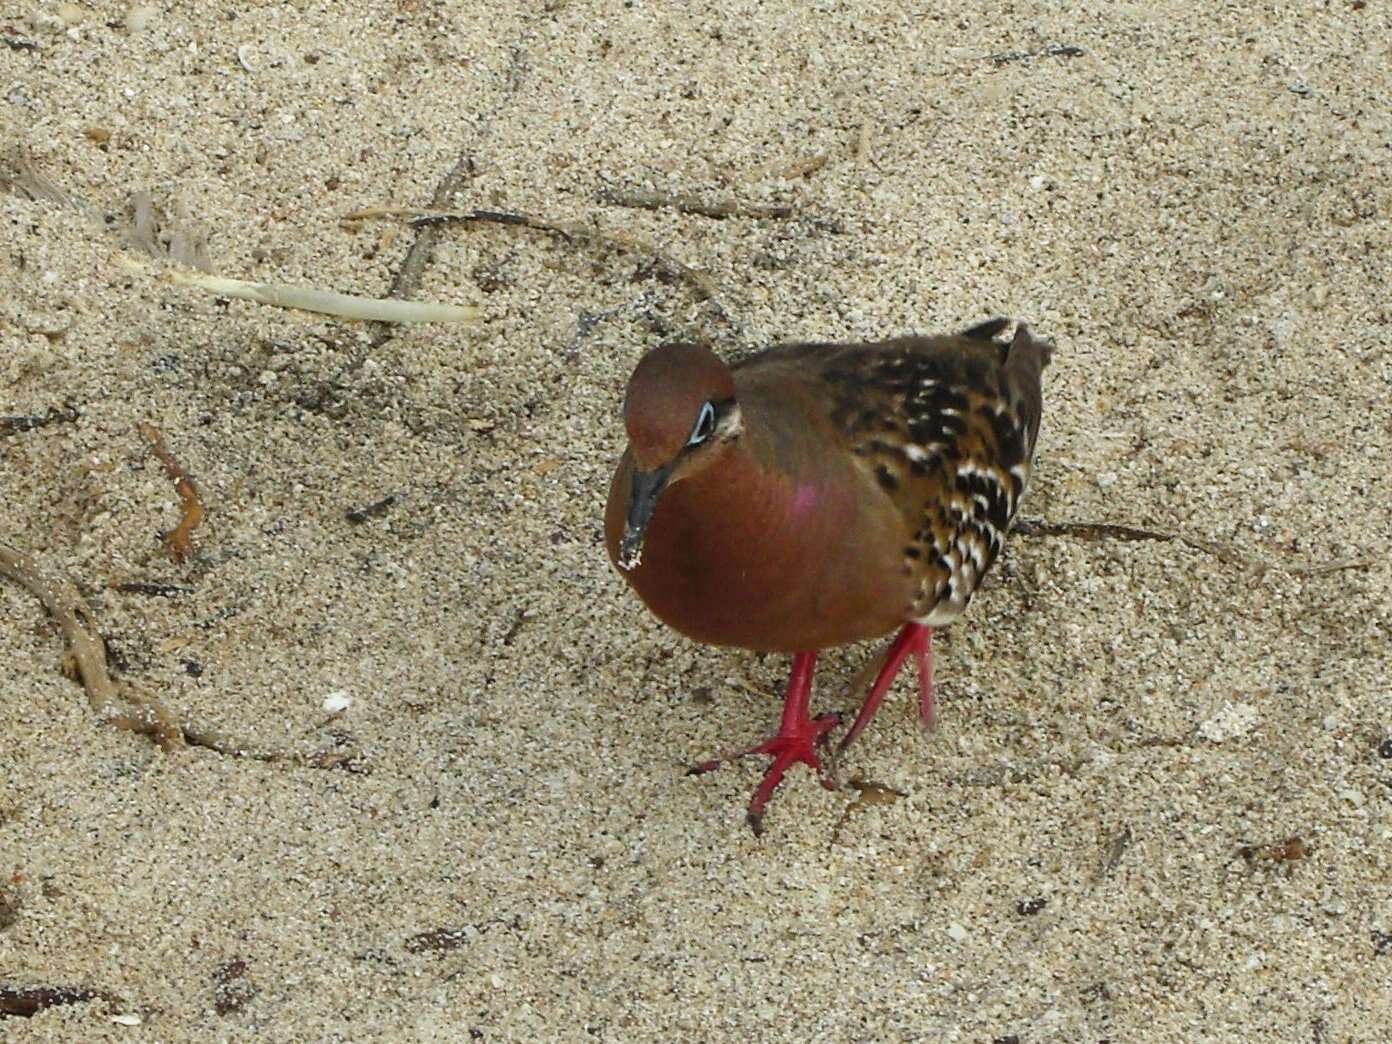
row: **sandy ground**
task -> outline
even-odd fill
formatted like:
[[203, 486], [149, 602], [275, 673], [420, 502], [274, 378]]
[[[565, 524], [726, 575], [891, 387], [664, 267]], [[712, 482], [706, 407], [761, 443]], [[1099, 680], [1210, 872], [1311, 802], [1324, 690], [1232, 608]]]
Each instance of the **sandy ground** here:
[[[77, 1041], [1387, 1041], [1392, 1023], [1392, 571], [1392, 319], [1389, 314], [1392, 27], [1385, 4], [1108, 4], [1105, 15], [1020, 4], [707, 3], [688, 15], [646, 2], [440, 3], [62, 5], [9, 2], [0, 11], [0, 136], [6, 177], [41, 171], [66, 198], [12, 189], [0, 209], [0, 541], [85, 597], [119, 682], [191, 725], [285, 757], [265, 761], [197, 745], [171, 751], [103, 722], [60, 668], [67, 643], [30, 590], [0, 580], [0, 988], [86, 988], [101, 997], [0, 1021], [4, 1041]], [[608, 566], [599, 535], [625, 377], [644, 349], [673, 336], [704, 335], [730, 356], [785, 338], [855, 339], [958, 327], [997, 313], [1023, 317], [1059, 344], [1027, 519], [1140, 526], [1161, 538], [1021, 533], [967, 616], [939, 643], [942, 731], [920, 736], [906, 683], [839, 768], [908, 795], [859, 807], [798, 769], [775, 799], [759, 841], [742, 822], [758, 763], [688, 779], [690, 761], [761, 738], [775, 723], [786, 660], [692, 645], [657, 625]], [[343, 223], [346, 212], [376, 204], [505, 208], [638, 241], [626, 249], [495, 225], [440, 230], [408, 288], [414, 297], [481, 306], [479, 324], [385, 329], [202, 295], [128, 262], [129, 200], [139, 190], [225, 274], [385, 296], [420, 234], [398, 221]], [[176, 566], [160, 538], [180, 517], [176, 489], [136, 426], [155, 426], [207, 506], [191, 559]], [[746, 206], [727, 218], [611, 202], [638, 191]], [[826, 656], [818, 706], [831, 707], [870, 649]], [[346, 513], [392, 496], [357, 524]]]

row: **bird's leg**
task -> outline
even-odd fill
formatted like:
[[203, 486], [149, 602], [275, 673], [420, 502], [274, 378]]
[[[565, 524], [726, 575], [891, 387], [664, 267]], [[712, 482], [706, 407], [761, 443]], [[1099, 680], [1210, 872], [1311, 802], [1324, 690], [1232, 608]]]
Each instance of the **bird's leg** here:
[[920, 715], [935, 718], [929, 629], [917, 623], [909, 623], [902, 628], [889, 647], [882, 667], [852, 726], [838, 746], [838, 753], [844, 751], [864, 729], [879, 707], [907, 656], [912, 653], [918, 662], [920, 689]]
[[[768, 755], [774, 758], [750, 803], [747, 818], [756, 835], [762, 832], [762, 818], [768, 801], [790, 767], [799, 762], [808, 765], [817, 773], [821, 783], [829, 789], [834, 789], [834, 784], [824, 772], [816, 749], [827, 732], [840, 723], [840, 714], [832, 713], [812, 718], [809, 711], [816, 652], [803, 652], [795, 655], [786, 691], [780, 729], [774, 737], [736, 756], [756, 754]], [[720, 757], [697, 764], [688, 770], [688, 774], [699, 774], [713, 770], [729, 757]]]

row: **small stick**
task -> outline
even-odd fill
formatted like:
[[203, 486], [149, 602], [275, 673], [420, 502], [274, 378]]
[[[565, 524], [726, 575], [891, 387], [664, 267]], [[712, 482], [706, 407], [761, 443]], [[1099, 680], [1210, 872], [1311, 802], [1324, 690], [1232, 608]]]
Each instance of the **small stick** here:
[[118, 592], [123, 593], [172, 598], [191, 593], [192, 588], [172, 584], [137, 581], [128, 581], [115, 584], [112, 589]]
[[1013, 525], [1013, 532], [1026, 536], [1069, 536], [1094, 540], [1111, 538], [1127, 542], [1136, 541], [1177, 542], [1228, 563], [1257, 571], [1272, 570], [1289, 574], [1316, 576], [1345, 570], [1369, 568], [1377, 564], [1378, 559], [1370, 557], [1281, 565], [1243, 554], [1221, 543], [1178, 534], [1113, 523], [1071, 522], [1049, 522], [1031, 519], [1020, 519]]
[[0, 545], [0, 573], [24, 587], [37, 598], [59, 626], [67, 642], [72, 662], [88, 696], [90, 706], [97, 715], [118, 729], [154, 736], [165, 750], [183, 745], [183, 735], [169, 713], [156, 701], [148, 701], [134, 713], [118, 708], [121, 696], [106, 667], [106, 648], [91, 621], [90, 611], [75, 590], [58, 591], [44, 579], [30, 558]]
[[197, 287], [215, 295], [247, 300], [283, 308], [296, 309], [346, 318], [393, 323], [434, 322], [466, 322], [476, 320], [481, 312], [476, 307], [391, 299], [372, 298], [281, 284], [262, 283], [209, 275], [193, 270], [171, 269], [167, 278], [176, 285]]
[[173, 481], [183, 506], [181, 517], [178, 525], [164, 536], [172, 558], [177, 563], [181, 564], [193, 553], [192, 533], [203, 521], [204, 509], [196, 488], [191, 480], [165, 446], [161, 435], [150, 423], [142, 421], [138, 423], [138, 428]]
[[712, 278], [678, 261], [655, 246], [635, 237], [600, 232], [578, 223], [553, 221], [516, 213], [484, 210], [461, 211], [395, 206], [373, 206], [345, 215], [345, 220], [364, 220], [388, 217], [405, 217], [417, 225], [435, 222], [490, 223], [520, 226], [569, 239], [648, 255], [670, 276], [687, 282], [699, 292], [702, 300], [711, 299], [714, 303], [718, 286]]
[[788, 205], [746, 203], [731, 199], [708, 201], [695, 196], [644, 190], [622, 190], [606, 186], [597, 193], [597, 201], [625, 208], [654, 210], [673, 209], [681, 213], [703, 216], [719, 220], [732, 217], [785, 219], [793, 216], [793, 208]]
[[85, 1003], [94, 1000], [104, 1000], [111, 1006], [120, 1007], [123, 1003], [119, 998], [103, 992], [80, 987], [63, 986], [57, 987], [18, 987], [0, 984], [0, 1016], [31, 1017], [48, 1008], [53, 1007]]
[[1082, 48], [1075, 45], [1053, 45], [1039, 50], [1026, 52], [1022, 51], [1003, 52], [986, 55], [983, 59], [988, 60], [997, 65], [1001, 65], [1011, 62], [1028, 60], [1040, 57], [1064, 57], [1068, 58], [1082, 56], [1086, 53]]
[[0, 435], [18, 434], [56, 423], [76, 423], [79, 418], [79, 413], [75, 407], [68, 405], [61, 410], [52, 407], [45, 415], [20, 415], [0, 416]]
[[1287, 568], [1288, 572], [1313, 576], [1353, 569], [1359, 569], [1370, 568], [1377, 564], [1378, 559], [1371, 557], [1338, 560], [1322, 563], [1307, 563]]
[[1248, 568], [1260, 569], [1273, 568], [1269, 564], [1242, 554], [1218, 543], [1182, 535], [1120, 524], [1083, 522], [1050, 522], [1020, 519], [1014, 524], [1013, 531], [1023, 536], [1070, 536], [1094, 540], [1110, 538], [1128, 542], [1139, 541], [1179, 542], [1196, 550], [1205, 552], [1222, 561]]
[[816, 172], [826, 165], [829, 160], [829, 155], [824, 152], [818, 152], [797, 161], [777, 172], [776, 176], [783, 180], [795, 180], [799, 178], [807, 177]]
[[[257, 747], [231, 738], [216, 730], [181, 722], [158, 700], [137, 693], [128, 686], [120, 686], [111, 678], [106, 665], [106, 646], [96, 630], [90, 610], [70, 582], [64, 581], [59, 588], [44, 578], [31, 558], [0, 544], [0, 575], [13, 580], [37, 598], [59, 627], [67, 643], [72, 664], [96, 715], [115, 728], [154, 737], [163, 749], [170, 750], [187, 744], [209, 749], [217, 753], [263, 761], [287, 761], [312, 767], [355, 769], [353, 758], [345, 753], [302, 754]], [[121, 700], [136, 706], [132, 711], [118, 707]]]
[[864, 164], [869, 157], [872, 145], [873, 124], [867, 119], [861, 125], [858, 132], [855, 148], [855, 156], [857, 163]]
[[361, 524], [372, 518], [383, 516], [396, 502], [397, 498], [395, 494], [390, 494], [365, 506], [346, 511], [345, 516], [348, 522], [355, 525]]

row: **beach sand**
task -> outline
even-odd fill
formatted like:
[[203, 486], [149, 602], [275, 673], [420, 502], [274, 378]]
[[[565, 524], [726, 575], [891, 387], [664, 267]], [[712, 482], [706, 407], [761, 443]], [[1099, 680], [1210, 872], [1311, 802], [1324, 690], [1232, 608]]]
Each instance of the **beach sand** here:
[[[115, 679], [135, 701], [157, 701], [203, 742], [170, 749], [104, 721], [63, 669], [66, 639], [30, 588], [0, 578], [0, 989], [85, 989], [96, 997], [0, 1021], [3, 1041], [1386, 1041], [1392, 1024], [1392, 320], [1389, 303], [1392, 28], [1385, 4], [1113, 4], [1096, 13], [1014, 3], [923, 5], [553, 2], [506, 5], [354, 0], [343, 4], [8, 4], [0, 15], [0, 416], [0, 542], [87, 603]], [[787, 658], [696, 646], [656, 623], [608, 564], [600, 534], [625, 378], [644, 350], [673, 337], [704, 337], [730, 358], [785, 339], [864, 339], [958, 328], [994, 315], [1019, 317], [1056, 342], [1034, 484], [1003, 562], [938, 646], [941, 730], [930, 740], [917, 729], [907, 680], [836, 770], [907, 795], [874, 802], [792, 772], [755, 839], [743, 821], [759, 761], [688, 778], [690, 762], [762, 739], [776, 723]], [[226, 276], [480, 306], [478, 323], [387, 327], [225, 299], [177, 284], [132, 242], [131, 198], [144, 191], [162, 216], [158, 244], [205, 245], [210, 268]], [[499, 210], [593, 229], [591, 239], [496, 223], [416, 229], [399, 219], [344, 221], [352, 211], [379, 205]], [[182, 565], [160, 537], [179, 522], [181, 499], [139, 425], [156, 430], [206, 509]], [[840, 691], [874, 647], [824, 656], [816, 707], [854, 707]], [[702, 206], [638, 207], [645, 194]]]

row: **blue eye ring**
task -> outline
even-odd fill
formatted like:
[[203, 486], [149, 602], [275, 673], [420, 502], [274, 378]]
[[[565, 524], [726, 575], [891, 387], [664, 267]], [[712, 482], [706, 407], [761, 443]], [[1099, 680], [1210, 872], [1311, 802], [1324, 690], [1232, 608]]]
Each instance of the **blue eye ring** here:
[[688, 441], [687, 446], [695, 446], [701, 444], [714, 433], [716, 422], [715, 408], [711, 402], [707, 401], [702, 406]]

